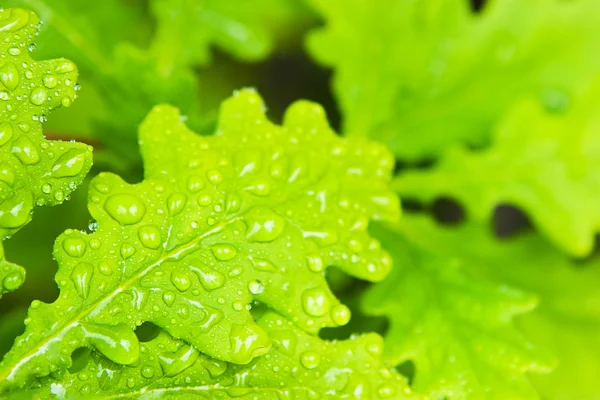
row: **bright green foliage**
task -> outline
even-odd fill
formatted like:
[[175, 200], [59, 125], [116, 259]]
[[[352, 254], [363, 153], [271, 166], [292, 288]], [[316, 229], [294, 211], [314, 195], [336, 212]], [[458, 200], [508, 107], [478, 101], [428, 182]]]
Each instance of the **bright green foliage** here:
[[[67, 142], [49, 141], [44, 138], [41, 124], [45, 121], [47, 113], [61, 105], [69, 106], [74, 99], [77, 70], [73, 63], [64, 59], [44, 61], [34, 61], [27, 52], [37, 32], [39, 20], [33, 13], [20, 9], [11, 9], [0, 12], [0, 78], [0, 98], [4, 105], [0, 111], [0, 239], [8, 238], [30, 220], [35, 205], [55, 205], [63, 202], [82, 180], [91, 166], [91, 148], [85, 144]], [[24, 280], [25, 272], [22, 268], [4, 260], [3, 249], [0, 249], [0, 295], [18, 288]]]
[[542, 398], [563, 400], [578, 399], [592, 399], [600, 397], [600, 389], [597, 378], [600, 374], [600, 292], [597, 287], [600, 280], [600, 263], [596, 257], [585, 263], [574, 263], [537, 235], [530, 234], [499, 242], [489, 230], [479, 225], [469, 224], [458, 228], [442, 229], [427, 217], [405, 217], [402, 230], [404, 236], [433, 252], [441, 255], [463, 259], [475, 274], [536, 295], [539, 305], [534, 311], [517, 316], [516, 321], [519, 328], [535, 343], [552, 351], [558, 360], [558, 367], [551, 374], [533, 374], [530, 378]]
[[600, 58], [596, 50], [600, 36], [597, 22], [600, 17], [600, 4], [595, 0], [564, 1], [560, 0], [489, 0], [481, 14], [471, 13], [468, 0], [386, 0], [341, 2], [337, 0], [311, 0], [312, 4], [322, 13], [327, 22], [326, 27], [309, 36], [308, 47], [317, 60], [335, 68], [334, 89], [344, 115], [345, 133], [356, 135], [369, 135], [390, 145], [393, 151], [402, 158], [411, 159], [439, 154], [449, 145], [461, 142], [476, 145], [487, 144], [490, 129], [496, 120], [516, 99], [525, 94], [534, 96], [550, 111], [560, 110], [568, 106], [572, 96], [585, 87], [600, 69]]
[[27, 328], [0, 365], [0, 380], [7, 386], [23, 385], [29, 376], [43, 376], [70, 365], [70, 353], [81, 346], [91, 346], [119, 364], [133, 364], [139, 357], [139, 345], [132, 329], [148, 320], [176, 337], [183, 339], [198, 350], [217, 359], [243, 364], [268, 351], [271, 339], [253, 321], [249, 308], [254, 299], [276, 310], [304, 330], [315, 333], [322, 327], [344, 325], [350, 318], [349, 310], [335, 299], [324, 280], [324, 267], [334, 264], [353, 276], [372, 281], [383, 279], [390, 269], [389, 256], [366, 231], [369, 218], [395, 220], [399, 212], [397, 199], [387, 188], [394, 160], [384, 147], [364, 140], [339, 139], [329, 128], [322, 108], [312, 103], [297, 102], [288, 109], [283, 126], [272, 125], [265, 117], [263, 102], [255, 92], [246, 89], [224, 103], [216, 136], [204, 138], [188, 131], [177, 109], [158, 105], [140, 128], [140, 145], [145, 164], [145, 181], [132, 186], [115, 175], [102, 173], [91, 182], [89, 209], [98, 226], [93, 234], [69, 230], [56, 240], [55, 256], [60, 266], [56, 279], [62, 293], [54, 304], [33, 303], [30, 309]]
[[[385, 228], [379, 225], [374, 233], [390, 252], [396, 266], [387, 280], [377, 285], [367, 293], [364, 299], [365, 310], [371, 314], [388, 316], [391, 326], [386, 336], [386, 352], [392, 366], [411, 359], [417, 368], [413, 384], [415, 390], [425, 392], [435, 399], [447, 397], [453, 399], [535, 399], [536, 395], [525, 374], [529, 372], [548, 372], [552, 360], [538, 350], [513, 327], [512, 320], [517, 316], [533, 309], [536, 304], [536, 298], [519, 290], [507, 287], [501, 280], [489, 280], [481, 276], [479, 261], [461, 257], [455, 253], [445, 254], [422, 246], [410, 236], [410, 219], [402, 225]], [[408, 239], [401, 232], [409, 230]]]
[[535, 102], [523, 102], [516, 107], [494, 131], [494, 145], [487, 150], [479, 152], [458, 148], [448, 151], [432, 169], [409, 172], [398, 177], [393, 186], [400, 194], [428, 201], [443, 195], [456, 197], [467, 208], [471, 217], [476, 220], [486, 220], [492, 216], [497, 205], [503, 203], [513, 204], [526, 211], [537, 227], [563, 248], [573, 254], [581, 256], [589, 254], [594, 245], [594, 235], [600, 228], [600, 210], [597, 199], [600, 192], [600, 182], [597, 175], [600, 170], [600, 118], [584, 105], [587, 101], [565, 116], [554, 116], [546, 114]]
[[67, 374], [57, 383], [49, 379], [42, 393], [52, 392], [57, 399], [83, 396], [97, 398], [149, 399], [165, 397], [174, 398], [219, 399], [257, 399], [266, 400], [318, 398], [335, 400], [350, 399], [415, 399], [420, 398], [411, 393], [403, 377], [385, 367], [381, 362], [382, 340], [377, 334], [370, 334], [339, 342], [327, 342], [301, 331], [289, 321], [273, 313], [268, 313], [259, 320], [260, 325], [273, 339], [273, 349], [265, 356], [258, 358], [248, 365], [235, 365], [207, 357], [185, 343], [174, 339], [164, 332], [149, 342], [142, 343], [140, 361], [134, 366], [121, 367], [98, 354], [93, 354], [84, 369], [74, 374]]
[[202, 85], [202, 92], [195, 67], [209, 64], [211, 56], [210, 47], [214, 45], [243, 60], [255, 61], [268, 55], [274, 45], [275, 37], [282, 36], [290, 21], [298, 15], [295, 11], [302, 10], [298, 0], [257, 0], [250, 2], [234, 0], [153, 0], [148, 3], [152, 18], [145, 14], [141, 1], [106, 0], [91, 2], [87, 0], [6, 0], [3, 5], [29, 7], [36, 11], [47, 24], [48, 40], [40, 45], [40, 52], [48, 56], [65, 55], [71, 58], [81, 67], [85, 81], [84, 86], [94, 90], [101, 99], [101, 107], [82, 109], [94, 123], [94, 135], [121, 164], [139, 161], [135, 131], [154, 104], [168, 103], [178, 107], [189, 118], [190, 124], [205, 133], [212, 131], [217, 102], [211, 98], [210, 85]]

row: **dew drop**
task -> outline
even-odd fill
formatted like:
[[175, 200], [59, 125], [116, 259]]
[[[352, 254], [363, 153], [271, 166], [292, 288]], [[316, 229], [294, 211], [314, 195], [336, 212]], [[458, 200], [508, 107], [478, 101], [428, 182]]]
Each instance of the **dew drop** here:
[[30, 96], [30, 102], [36, 106], [40, 106], [45, 102], [47, 97], [48, 97], [45, 89], [40, 87], [36, 87], [31, 91]]
[[136, 253], [136, 250], [134, 246], [128, 243], [123, 243], [120, 249], [120, 253], [123, 259], [126, 259], [132, 256]]
[[139, 228], [138, 232], [138, 236], [142, 245], [148, 248], [153, 249], [158, 249], [161, 244], [161, 239], [160, 230], [156, 226], [152, 225], [147, 225]]
[[58, 82], [58, 80], [56, 76], [52, 74], [45, 74], [42, 78], [43, 85], [47, 88], [51, 89], [57, 86]]
[[239, 324], [234, 324], [231, 329], [230, 334], [230, 343], [231, 347], [230, 352], [230, 359], [237, 364], [246, 364], [256, 357], [263, 355], [268, 351], [271, 346], [267, 335], [259, 328], [255, 325]]
[[103, 261], [99, 263], [98, 268], [101, 274], [108, 276], [112, 274], [113, 273], [113, 269], [109, 263], [105, 261]]
[[4, 122], [0, 124], [0, 146], [1, 146], [7, 143], [11, 138], [13, 134], [13, 130], [12, 126], [10, 122]]
[[5, 276], [2, 282], [2, 286], [5, 291], [13, 291], [20, 287], [23, 283], [25, 277], [23, 272], [19, 271], [15, 271]]
[[87, 299], [89, 293], [90, 285], [94, 270], [93, 266], [89, 263], [83, 262], [76, 265], [71, 274], [71, 279], [73, 282], [78, 293], [83, 299]]
[[81, 238], [77, 237], [67, 237], [63, 242], [63, 248], [68, 255], [72, 257], [82, 257], [86, 250], [87, 246], [86, 241]]
[[58, 178], [75, 176], [81, 172], [85, 163], [85, 152], [81, 150], [77, 149], [71, 149], [65, 153], [58, 158], [54, 164], [52, 168], [52, 176]]
[[221, 261], [228, 261], [232, 259], [236, 256], [237, 252], [236, 248], [230, 244], [222, 243], [224, 244], [217, 244], [210, 247], [211, 251], [216, 258]]
[[345, 325], [349, 322], [351, 315], [349, 308], [342, 304], [336, 304], [331, 310], [330, 314], [333, 321], [336, 325], [341, 326]]
[[167, 207], [171, 215], [175, 215], [182, 211], [187, 201], [187, 197], [183, 194], [182, 194], [177, 193], [170, 195], [167, 201]]
[[248, 212], [245, 220], [248, 226], [248, 230], [246, 236], [249, 241], [264, 242], [271, 242], [281, 235], [285, 227], [285, 220], [268, 207], [258, 207]]
[[0, 69], [0, 81], [8, 90], [12, 91], [18, 86], [19, 82], [19, 74], [16, 65], [13, 63], [5, 63]]
[[324, 269], [324, 265], [323, 261], [321, 257], [317, 255], [310, 255], [308, 256], [307, 257], [307, 264], [309, 269], [314, 272], [322, 272]]
[[30, 212], [33, 206], [32, 198], [30, 193], [24, 193], [23, 196], [14, 196], [5, 201], [0, 204], [0, 227], [7, 228], [16, 228], [25, 224], [28, 220], [30, 216]]
[[183, 345], [174, 352], [161, 353], [158, 357], [161, 368], [165, 376], [169, 377], [173, 377], [178, 375], [193, 365], [199, 357], [199, 352], [189, 345]]
[[321, 317], [327, 314], [329, 310], [329, 301], [327, 293], [321, 288], [317, 287], [318, 288], [309, 289], [304, 292], [302, 296], [302, 304], [303, 308], [308, 315], [315, 317]]
[[313, 351], [304, 351], [300, 356], [300, 361], [303, 366], [308, 369], [312, 369], [317, 368], [319, 364], [321, 359], [320, 355], [317, 352]]
[[194, 265], [190, 266], [190, 270], [197, 274], [200, 282], [206, 291], [211, 291], [220, 288], [224, 285], [225, 277], [223, 274], [204, 265], [199, 262], [194, 262]]
[[263, 283], [257, 280], [252, 280], [248, 285], [248, 289], [252, 294], [257, 295], [262, 294], [264, 291], [264, 287]]
[[169, 307], [173, 305], [175, 298], [175, 293], [171, 291], [165, 291], [162, 296], [163, 300], [168, 307], [169, 305]]
[[140, 352], [139, 349], [139, 342], [134, 332], [128, 327], [124, 325], [114, 325], [86, 324], [82, 326], [86, 341], [98, 351], [111, 360], [119, 364], [129, 365], [134, 363], [138, 360]]
[[199, 190], [203, 189], [205, 185], [203, 180], [200, 176], [194, 175], [193, 175], [188, 178], [187, 187], [188, 185], [188, 190], [192, 193], [198, 192]]
[[141, 371], [141, 375], [145, 378], [149, 379], [153, 377], [154, 375], [154, 367], [153, 367], [149, 365], [146, 365], [142, 367]]
[[128, 194], [116, 194], [109, 197], [106, 201], [104, 207], [110, 216], [118, 222], [124, 225], [128, 225], [135, 224], [141, 221], [146, 212], [146, 208], [142, 202], [135, 196]]
[[178, 271], [173, 271], [171, 274], [171, 281], [174, 286], [181, 292], [185, 292], [186, 291], [190, 288], [191, 284], [191, 282], [187, 275], [182, 272]]
[[28, 137], [24, 136], [21, 136], [15, 140], [11, 149], [11, 153], [13, 153], [23, 164], [30, 165], [38, 163], [40, 160], [40, 156], [38, 151], [32, 141]]
[[0, 181], [2, 181], [11, 186], [14, 184], [15, 176], [15, 175], [10, 165], [6, 162], [2, 162], [1, 164], [0, 162]]

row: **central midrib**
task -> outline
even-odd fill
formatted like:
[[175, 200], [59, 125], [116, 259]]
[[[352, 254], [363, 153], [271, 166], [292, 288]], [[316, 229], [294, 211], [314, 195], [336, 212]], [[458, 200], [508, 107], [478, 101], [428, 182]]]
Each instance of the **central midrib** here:
[[[219, 232], [229, 224], [241, 218], [239, 216], [228, 221], [224, 221], [188, 242], [175, 248], [171, 251], [162, 255], [159, 259], [131, 276], [126, 282], [118, 286], [112, 291], [106, 295], [78, 314], [67, 323], [62, 326], [61, 329], [41, 342], [28, 352], [16, 362], [11, 363], [0, 371], [0, 381], [12, 379], [19, 367], [37, 354], [39, 350], [44, 347], [86, 317], [111, 300], [134, 282], [145, 275], [155, 267], [172, 258], [179, 258], [181, 254], [192, 249], [202, 240], [211, 235]], [[170, 237], [166, 237], [167, 244]]]

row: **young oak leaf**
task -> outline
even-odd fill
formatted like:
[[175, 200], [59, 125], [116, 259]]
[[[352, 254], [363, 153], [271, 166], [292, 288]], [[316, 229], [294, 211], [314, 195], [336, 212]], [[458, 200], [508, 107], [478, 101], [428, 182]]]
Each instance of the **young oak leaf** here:
[[5, 386], [22, 385], [30, 375], [42, 376], [71, 364], [70, 355], [77, 347], [92, 346], [116, 363], [131, 364], [139, 358], [139, 346], [132, 329], [148, 320], [216, 359], [244, 364], [269, 350], [270, 339], [253, 320], [249, 311], [251, 301], [260, 301], [313, 334], [322, 327], [346, 324], [350, 311], [338, 302], [325, 283], [324, 268], [334, 264], [352, 275], [374, 281], [382, 279], [391, 268], [388, 255], [366, 231], [368, 219], [396, 219], [400, 211], [396, 197], [387, 187], [394, 160], [383, 146], [361, 140], [341, 139], [329, 129], [322, 108], [309, 102], [297, 102], [288, 109], [283, 126], [274, 125], [265, 118], [263, 102], [253, 90], [243, 90], [224, 103], [216, 136], [200, 137], [188, 130], [177, 110], [169, 106], [157, 106], [140, 128], [140, 145], [145, 164], [145, 181], [131, 186], [113, 174], [100, 174], [91, 184], [89, 209], [99, 226], [93, 234], [68, 231], [56, 240], [55, 256], [60, 266], [56, 278], [62, 293], [54, 304], [32, 303], [26, 330], [0, 365], [0, 379]]
[[597, 104], [584, 102], [565, 115], [548, 115], [534, 101], [524, 101], [517, 104], [497, 128], [494, 135], [495, 141], [492, 147], [480, 152], [457, 148], [448, 151], [432, 169], [419, 171], [410, 171], [399, 176], [393, 185], [400, 194], [427, 201], [443, 195], [455, 197], [465, 206], [475, 220], [482, 221], [491, 218], [496, 206], [503, 203], [514, 204], [521, 208], [528, 214], [539, 229], [566, 251], [577, 256], [586, 256], [594, 248], [594, 234], [600, 230], [600, 214], [597, 206], [600, 190], [596, 172], [600, 171], [600, 141], [597, 133], [600, 128], [600, 120], [586, 104]]
[[87, 364], [82, 370], [53, 381], [48, 379], [41, 392], [58, 399], [84, 397], [97, 399], [118, 397], [126, 399], [173, 397], [207, 399], [256, 399], [267, 400], [317, 398], [325, 400], [354, 399], [417, 399], [422, 397], [412, 394], [404, 378], [397, 373], [386, 368], [381, 360], [383, 341], [377, 334], [369, 334], [343, 341], [328, 342], [300, 330], [289, 321], [270, 311], [257, 322], [273, 339], [273, 347], [267, 355], [258, 358], [246, 365], [229, 364], [203, 355], [189, 345], [162, 332], [155, 339], [140, 345], [141, 352], [139, 364], [132, 366], [120, 366], [96, 353], [89, 356]]
[[[4, 105], [0, 110], [0, 238], [6, 239], [30, 221], [33, 208], [37, 205], [59, 205], [81, 182], [91, 167], [91, 148], [85, 144], [45, 140], [42, 130], [42, 125], [48, 112], [62, 105], [69, 106], [75, 97], [76, 67], [72, 62], [62, 59], [35, 62], [28, 53], [28, 48], [33, 42], [38, 30], [39, 21], [34, 13], [21, 9], [7, 9], [0, 12], [0, 97]], [[18, 288], [25, 278], [25, 271], [20, 267], [4, 260], [4, 250], [0, 248], [0, 295]]]
[[404, 232], [410, 229], [410, 218], [400, 225], [387, 227], [377, 226], [373, 233], [390, 252], [396, 267], [385, 281], [374, 286], [364, 297], [363, 305], [367, 313], [389, 317], [391, 327], [386, 335], [387, 361], [394, 365], [411, 360], [415, 366], [414, 389], [427, 394], [436, 399], [538, 399], [535, 390], [527, 378], [527, 372], [548, 372], [552, 365], [550, 357], [538, 350], [515, 329], [512, 322], [514, 317], [532, 310], [536, 305], [536, 297], [512, 288], [502, 283], [482, 277], [472, 260], [435, 252], [414, 242]]
[[524, 1], [518, 0], [489, 0], [479, 14], [472, 13], [468, 0], [432, 0], [424, 3], [416, 0], [378, 0], [375, 5], [367, 1], [312, 0], [311, 2], [326, 20], [326, 26], [309, 35], [308, 48], [318, 61], [335, 68], [333, 87], [344, 117], [344, 130], [347, 134], [368, 135], [389, 145], [396, 154], [403, 159], [417, 159], [439, 155], [446, 147], [460, 143], [480, 146], [489, 143], [490, 131], [498, 117], [523, 95], [535, 96], [550, 111], [564, 109], [576, 93], [584, 89], [597, 75], [600, 68], [600, 59], [595, 51], [600, 40], [600, 31], [596, 22], [600, 16], [600, 6], [596, 0], [567, 1], [555, 0]]

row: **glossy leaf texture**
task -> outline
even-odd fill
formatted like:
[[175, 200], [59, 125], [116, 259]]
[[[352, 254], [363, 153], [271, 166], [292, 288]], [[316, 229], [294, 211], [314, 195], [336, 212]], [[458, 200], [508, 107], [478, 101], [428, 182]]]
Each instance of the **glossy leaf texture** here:
[[452, 196], [465, 206], [471, 218], [480, 221], [491, 219], [498, 204], [512, 204], [524, 210], [538, 228], [565, 251], [577, 256], [584, 256], [590, 253], [594, 246], [594, 234], [600, 230], [600, 214], [597, 204], [600, 193], [600, 183], [598, 179], [600, 147], [600, 119], [594, 109], [594, 94], [575, 103], [572, 111], [562, 115], [548, 115], [534, 101], [524, 101], [516, 105], [494, 131], [494, 145], [483, 151], [468, 150], [460, 147], [447, 152], [433, 168], [427, 170], [413, 171], [400, 175], [393, 185], [401, 195], [429, 202], [440, 196]]
[[597, 256], [585, 261], [572, 261], [537, 234], [525, 233], [499, 242], [486, 227], [474, 223], [452, 228], [442, 228], [426, 216], [405, 218], [403, 233], [413, 242], [418, 243], [440, 254], [468, 260], [468, 265], [477, 266], [473, 273], [519, 290], [534, 294], [538, 299], [538, 306], [533, 310], [515, 317], [515, 323], [534, 343], [551, 351], [557, 359], [557, 368], [550, 374], [531, 374], [530, 378], [541, 398], [558, 400], [577, 399], [593, 399], [600, 396], [600, 390], [597, 379], [600, 373], [600, 294], [598, 290], [600, 279], [600, 264]]
[[489, 279], [480, 272], [479, 261], [462, 257], [455, 252], [443, 253], [411, 239], [411, 218], [405, 218], [401, 225], [376, 227], [374, 234], [390, 252], [395, 266], [388, 279], [376, 285], [367, 292], [363, 300], [364, 309], [368, 314], [386, 316], [390, 322], [385, 347], [388, 362], [394, 366], [411, 360], [415, 364], [414, 390], [428, 394], [435, 399], [537, 399], [536, 391], [527, 378], [527, 373], [547, 373], [553, 365], [553, 359], [544, 351], [537, 348], [513, 326], [515, 317], [530, 311], [536, 306], [537, 298], [525, 291], [507, 286], [502, 280]]
[[[215, 46], [244, 61], [256, 61], [265, 57], [272, 51], [277, 39], [284, 37], [290, 21], [298, 16], [302, 6], [300, 0], [258, 0], [250, 3], [227, 0], [155, 0], [149, 1], [147, 7], [140, 2], [127, 2], [120, 0], [108, 0], [90, 3], [86, 0], [7, 0], [4, 5], [17, 5], [31, 8], [41, 15], [48, 33], [48, 40], [40, 44], [39, 49], [44, 55], [67, 54], [82, 68], [83, 86], [89, 96], [98, 97], [98, 104], [80, 110], [91, 121], [91, 136], [100, 141], [112, 158], [125, 165], [139, 162], [135, 131], [154, 104], [168, 103], [178, 107], [189, 119], [190, 124], [202, 133], [213, 131], [217, 107], [222, 98], [213, 99], [210, 83], [199, 82], [197, 67], [211, 63], [211, 47]], [[89, 137], [90, 132], [78, 132]], [[67, 124], [63, 129], [72, 130]], [[299, 15], [309, 14], [305, 11]]]
[[344, 130], [347, 134], [368, 135], [384, 142], [402, 159], [415, 160], [440, 155], [448, 146], [460, 143], [479, 146], [489, 143], [491, 127], [512, 103], [524, 95], [534, 97], [551, 112], [567, 108], [572, 97], [587, 86], [600, 70], [600, 58], [595, 50], [600, 42], [600, 31], [596, 22], [600, 15], [600, 5], [594, 0], [569, 1], [555, 0], [489, 0], [479, 14], [472, 13], [468, 0], [399, 0], [355, 1], [342, 4], [336, 0], [314, 0], [310, 2], [323, 16], [327, 24], [308, 38], [308, 48], [317, 61], [334, 68], [333, 88], [344, 116]]
[[[36, 61], [29, 55], [29, 48], [37, 34], [39, 21], [35, 14], [22, 9], [7, 9], [0, 12], [0, 98], [4, 104], [0, 111], [0, 238], [6, 239], [30, 221], [34, 206], [55, 205], [63, 202], [82, 180], [89, 170], [92, 162], [91, 147], [78, 143], [45, 140], [41, 126], [50, 111], [62, 105], [69, 106], [76, 96], [75, 89], [77, 74], [76, 66], [70, 61], [63, 59]], [[21, 285], [25, 277], [25, 271], [20, 267], [4, 260], [4, 252], [0, 248], [0, 295], [14, 290]]]
[[367, 232], [368, 219], [395, 220], [399, 215], [398, 199], [388, 188], [394, 159], [383, 146], [360, 139], [340, 139], [329, 127], [321, 107], [309, 102], [298, 101], [288, 109], [283, 126], [274, 125], [266, 119], [261, 98], [252, 90], [242, 90], [224, 103], [216, 136], [203, 138], [188, 130], [176, 108], [158, 105], [140, 127], [140, 144], [145, 163], [145, 181], [133, 185], [112, 174], [102, 173], [91, 182], [89, 209], [98, 226], [93, 234], [69, 230], [56, 240], [55, 257], [60, 265], [56, 280], [62, 293], [54, 304], [33, 303], [30, 309], [26, 330], [0, 365], [0, 379], [6, 386], [22, 385], [31, 376], [43, 376], [70, 365], [70, 354], [81, 346], [93, 347], [118, 364], [134, 364], [139, 356], [139, 344], [132, 329], [148, 320], [207, 355], [221, 360], [244, 364], [268, 351], [271, 339], [254, 322], [249, 310], [253, 301], [259, 301], [293, 321], [299, 328], [315, 334], [323, 326], [345, 325], [350, 317], [348, 308], [340, 304], [328, 288], [324, 275], [325, 266], [335, 265], [354, 276], [373, 281], [384, 279], [390, 268], [390, 257]]
[[[134, 366], [120, 366], [96, 353], [88, 357], [87, 365], [78, 373], [66, 374], [58, 380], [48, 380], [37, 393], [44, 397], [60, 399], [85, 397], [94, 398], [152, 399], [157, 398], [238, 399], [278, 400], [283, 398], [336, 400], [349, 399], [415, 399], [422, 398], [411, 392], [404, 378], [396, 372], [385, 367], [381, 360], [383, 341], [377, 334], [370, 334], [343, 341], [328, 342], [301, 331], [289, 321], [270, 311], [259, 319], [259, 324], [273, 339], [273, 349], [266, 355], [258, 358], [246, 365], [230, 364], [205, 356], [184, 342], [176, 340], [164, 332], [151, 341], [141, 344], [140, 362]], [[35, 385], [28, 390], [34, 391]]]

